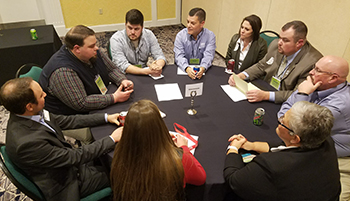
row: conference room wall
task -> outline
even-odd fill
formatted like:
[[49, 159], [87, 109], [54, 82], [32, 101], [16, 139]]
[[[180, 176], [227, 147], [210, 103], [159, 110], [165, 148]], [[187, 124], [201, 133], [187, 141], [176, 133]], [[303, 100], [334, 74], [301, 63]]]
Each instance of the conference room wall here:
[[[324, 55], [336, 55], [345, 58], [350, 64], [350, 24], [348, 19], [350, 19], [350, 1], [344, 0], [329, 1], [325, 0], [314, 1], [292, 0], [248, 0], [244, 1], [238, 0], [216, 0], [214, 5], [213, 0], [182, 0], [182, 23], [186, 25], [186, 20], [190, 9], [194, 7], [201, 7], [207, 11], [207, 18], [205, 27], [211, 30], [215, 33], [217, 41], [217, 52], [224, 56], [226, 55], [227, 47], [230, 40], [233, 34], [237, 33], [241, 20], [246, 16], [252, 14], [256, 14], [262, 19], [263, 25], [262, 30], [273, 30], [279, 33], [281, 28], [286, 22], [294, 20], [301, 20], [306, 23], [309, 29], [308, 35], [308, 39], [312, 44], [316, 48]], [[348, 79], [350, 82], [350, 75]]]
[[[145, 21], [159, 20], [170, 19], [176, 18], [176, 0], [131, 0], [127, 1], [117, 0], [106, 0], [102, 2], [98, 1], [90, 1], [80, 0], [76, 1], [66, 0], [60, 0], [64, 19], [66, 27], [69, 28], [74, 26], [78, 24], [83, 24], [89, 26], [101, 26], [111, 24], [124, 24], [125, 20], [125, 13], [129, 10], [133, 8], [139, 9], [144, 16]], [[155, 4], [156, 10], [156, 16], [152, 12], [152, 4]]]

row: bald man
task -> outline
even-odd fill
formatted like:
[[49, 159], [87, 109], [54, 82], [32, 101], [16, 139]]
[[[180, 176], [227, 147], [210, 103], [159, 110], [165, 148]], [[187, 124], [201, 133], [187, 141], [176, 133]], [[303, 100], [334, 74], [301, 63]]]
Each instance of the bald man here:
[[350, 106], [349, 102], [350, 98], [350, 86], [347, 82], [346, 79], [349, 73], [349, 64], [345, 59], [335, 56], [325, 56], [318, 61], [313, 69], [309, 73], [309, 75], [306, 80], [301, 83], [296, 91], [289, 97], [287, 101], [283, 103], [281, 108], [278, 113], [278, 117], [283, 116], [291, 107], [295, 102], [302, 101], [306, 101], [313, 102], [319, 105], [324, 106], [330, 109], [335, 119], [331, 134], [335, 144], [341, 176], [342, 192], [339, 200], [350, 200]]

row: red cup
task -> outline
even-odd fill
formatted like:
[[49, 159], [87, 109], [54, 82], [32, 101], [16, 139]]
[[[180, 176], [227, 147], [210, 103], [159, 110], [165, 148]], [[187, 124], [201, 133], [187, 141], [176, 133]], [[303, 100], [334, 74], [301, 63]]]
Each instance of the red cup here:
[[228, 62], [227, 67], [227, 71], [229, 72], [233, 72], [235, 61], [234, 59], [230, 59]]

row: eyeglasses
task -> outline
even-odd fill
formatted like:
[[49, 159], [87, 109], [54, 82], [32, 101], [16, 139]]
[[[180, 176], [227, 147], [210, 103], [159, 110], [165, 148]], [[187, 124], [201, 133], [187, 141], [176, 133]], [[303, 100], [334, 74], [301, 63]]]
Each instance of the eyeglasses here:
[[294, 133], [294, 131], [282, 123], [281, 122], [283, 121], [284, 115], [282, 116], [279, 118], [278, 117], [278, 121], [277, 119], [279, 125], [283, 126], [285, 128], [289, 131], [293, 133]]
[[317, 68], [314, 64], [313, 70], [315, 70], [315, 72], [320, 73], [324, 73], [330, 75], [336, 75], [340, 77], [337, 73], [334, 73], [320, 70], [318, 66]]

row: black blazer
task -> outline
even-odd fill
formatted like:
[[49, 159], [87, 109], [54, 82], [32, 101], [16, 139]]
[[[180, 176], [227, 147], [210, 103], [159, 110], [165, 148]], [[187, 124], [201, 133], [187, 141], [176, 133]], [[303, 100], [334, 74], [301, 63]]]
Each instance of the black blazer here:
[[244, 60], [243, 60], [241, 68], [238, 71], [238, 64], [240, 52], [240, 48], [235, 49], [237, 41], [239, 38], [239, 34], [235, 34], [231, 39], [228, 48], [225, 60], [227, 66], [228, 59], [229, 60], [234, 58], [235, 62], [234, 70], [236, 73], [241, 72], [253, 65], [263, 58], [267, 52], [267, 43], [263, 38], [259, 37], [259, 39], [252, 42], [251, 46]]
[[246, 165], [244, 164], [240, 155], [232, 153], [226, 156], [224, 175], [225, 179], [236, 194], [243, 198], [248, 200], [291, 201], [299, 201], [303, 200], [308, 201], [329, 201], [338, 200], [341, 189], [340, 184], [340, 178], [337, 157], [334, 146], [334, 141], [329, 137], [321, 146], [315, 149], [308, 150], [300, 148], [294, 148], [276, 152], [263, 153], [255, 157], [251, 162]]

